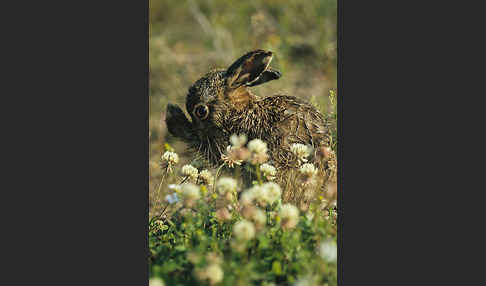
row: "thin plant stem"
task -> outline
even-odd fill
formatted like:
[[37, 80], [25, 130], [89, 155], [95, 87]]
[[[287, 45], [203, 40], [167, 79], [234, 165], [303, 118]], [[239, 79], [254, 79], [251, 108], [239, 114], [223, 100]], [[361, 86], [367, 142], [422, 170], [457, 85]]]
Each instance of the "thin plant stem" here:
[[215, 178], [213, 185], [213, 194], [215, 191], [215, 187], [217, 179], [218, 179], [219, 173], [221, 169], [224, 165], [225, 164], [221, 164], [218, 168], [216, 173]]
[[260, 172], [260, 165], [258, 164], [254, 166], [256, 167], [255, 168], [258, 182], [259, 182], [259, 185], [262, 185], [263, 184]]
[[168, 173], [169, 168], [167, 166], [166, 171], [165, 173], [164, 171], [163, 177], [162, 175], [161, 181], [158, 188], [157, 192], [157, 196], [161, 195], [160, 194], [160, 191], [165, 178], [165, 177]]

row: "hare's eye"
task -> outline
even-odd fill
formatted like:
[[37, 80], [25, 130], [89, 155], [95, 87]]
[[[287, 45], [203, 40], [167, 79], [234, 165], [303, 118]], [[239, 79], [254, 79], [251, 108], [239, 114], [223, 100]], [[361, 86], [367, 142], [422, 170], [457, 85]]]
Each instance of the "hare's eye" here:
[[198, 104], [194, 109], [194, 114], [201, 119], [205, 119], [207, 118], [209, 114], [209, 110], [207, 106], [202, 104]]

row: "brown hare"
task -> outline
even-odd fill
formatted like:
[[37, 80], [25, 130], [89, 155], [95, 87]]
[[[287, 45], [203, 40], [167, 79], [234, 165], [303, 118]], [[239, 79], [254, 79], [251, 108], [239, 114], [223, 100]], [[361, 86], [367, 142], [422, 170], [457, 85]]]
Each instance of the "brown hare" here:
[[310, 104], [294, 96], [277, 95], [264, 98], [260, 98], [252, 93], [248, 88], [281, 78], [281, 73], [268, 67], [274, 55], [270, 51], [256, 50], [242, 56], [226, 69], [212, 70], [193, 84], [189, 89], [186, 101], [186, 108], [192, 120], [187, 119], [182, 110], [176, 105], [168, 104], [166, 119], [168, 130], [172, 135], [184, 141], [197, 153], [206, 159], [209, 165], [215, 166], [223, 164], [222, 156], [225, 152], [232, 134], [246, 134], [248, 141], [257, 138], [267, 143], [268, 148], [269, 162], [277, 168], [276, 181], [283, 187], [283, 201], [295, 200], [297, 195], [286, 191], [292, 188], [296, 168], [303, 164], [291, 150], [292, 144], [297, 143], [311, 146], [312, 153], [309, 158], [309, 162], [314, 164], [319, 171], [316, 176], [322, 183], [327, 180], [334, 180], [336, 168], [335, 154], [330, 150], [330, 124], [320, 112]]

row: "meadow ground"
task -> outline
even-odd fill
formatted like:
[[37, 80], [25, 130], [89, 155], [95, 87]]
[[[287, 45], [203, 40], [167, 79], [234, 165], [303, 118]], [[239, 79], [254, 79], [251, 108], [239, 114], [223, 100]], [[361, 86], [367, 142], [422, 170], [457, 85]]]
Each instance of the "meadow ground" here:
[[[278, 93], [291, 94], [311, 101], [325, 114], [331, 113], [334, 107], [329, 96], [336, 88], [336, 39], [337, 1], [293, 0], [246, 1], [206, 0], [200, 1], [150, 0], [150, 88], [149, 92], [150, 112], [149, 126], [150, 148], [149, 215], [151, 219], [149, 231], [150, 265], [151, 284], [180, 285], [293, 285], [336, 285], [335, 243], [336, 239], [335, 213], [323, 212], [317, 206], [311, 211], [298, 210], [297, 222], [292, 226], [293, 208], [282, 205], [278, 200], [261, 204], [251, 214], [238, 211], [225, 213], [217, 205], [221, 198], [213, 197], [226, 193], [216, 190], [217, 180], [208, 185], [196, 179], [201, 198], [193, 202], [186, 200], [193, 190], [168, 185], [180, 183], [185, 177], [181, 174], [181, 167], [192, 162], [193, 156], [186, 151], [186, 146], [168, 134], [164, 121], [165, 111], [168, 101], [185, 107], [185, 96], [192, 83], [212, 68], [226, 67], [243, 54], [253, 49], [266, 49], [275, 53], [271, 66], [283, 73], [280, 79], [251, 89], [258, 96], [268, 96]], [[161, 157], [168, 149], [178, 154], [179, 161], [168, 174]], [[159, 216], [170, 209], [185, 210], [160, 220]], [[166, 196], [178, 194], [177, 201], [169, 206]], [[238, 201], [230, 198], [226, 206], [237, 208]], [[266, 219], [262, 226], [258, 222], [258, 216]], [[215, 170], [210, 170], [212, 177], [216, 174]], [[261, 180], [264, 185], [269, 180]]]

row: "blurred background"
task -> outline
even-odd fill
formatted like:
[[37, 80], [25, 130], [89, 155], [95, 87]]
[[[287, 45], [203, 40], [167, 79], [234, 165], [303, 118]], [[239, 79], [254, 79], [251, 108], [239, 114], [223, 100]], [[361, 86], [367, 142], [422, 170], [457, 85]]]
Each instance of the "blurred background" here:
[[151, 177], [157, 175], [158, 162], [164, 150], [164, 143], [169, 143], [181, 157], [181, 164], [190, 161], [190, 154], [185, 153], [185, 145], [168, 135], [164, 121], [166, 107], [168, 102], [179, 104], [185, 111], [185, 97], [190, 86], [212, 68], [226, 68], [244, 53], [256, 49], [264, 49], [275, 52], [271, 67], [280, 71], [283, 75], [280, 79], [252, 88], [253, 93], [262, 97], [280, 93], [290, 94], [308, 99], [325, 112], [329, 105], [329, 90], [336, 90], [337, 48], [337, 0], [268, 0], [264, 1], [250, 0], [244, 1], [238, 0], [149, 0], [150, 9], [149, 40], [149, 58], [150, 162], [151, 171], [150, 190], [159, 182]]

